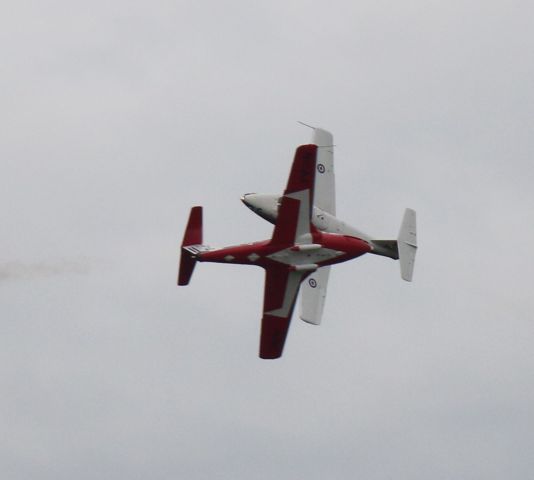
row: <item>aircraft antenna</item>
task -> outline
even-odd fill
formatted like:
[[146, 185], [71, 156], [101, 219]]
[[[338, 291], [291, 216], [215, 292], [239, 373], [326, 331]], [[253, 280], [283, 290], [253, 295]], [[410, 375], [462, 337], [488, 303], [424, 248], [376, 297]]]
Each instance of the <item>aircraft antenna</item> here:
[[298, 121], [296, 122], [302, 125], [315, 130], [315, 127], [312, 126], [301, 121]]

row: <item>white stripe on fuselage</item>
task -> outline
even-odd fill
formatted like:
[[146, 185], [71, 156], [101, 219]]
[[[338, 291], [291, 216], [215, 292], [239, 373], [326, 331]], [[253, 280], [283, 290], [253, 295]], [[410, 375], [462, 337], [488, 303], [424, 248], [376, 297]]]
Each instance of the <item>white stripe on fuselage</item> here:
[[296, 251], [291, 248], [287, 248], [269, 255], [266, 257], [278, 262], [291, 266], [311, 264], [319, 264], [323, 262], [328, 261], [343, 255], [345, 252], [335, 250], [327, 248], [321, 248], [309, 251]]

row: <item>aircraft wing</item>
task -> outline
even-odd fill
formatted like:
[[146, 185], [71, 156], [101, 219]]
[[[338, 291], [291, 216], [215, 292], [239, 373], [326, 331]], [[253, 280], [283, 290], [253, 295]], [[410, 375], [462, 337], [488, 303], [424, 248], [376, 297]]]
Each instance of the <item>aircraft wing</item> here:
[[300, 316], [300, 318], [308, 323], [319, 325], [321, 322], [326, 296], [328, 280], [330, 271], [330, 266], [326, 266], [320, 268], [309, 276], [302, 286]]
[[312, 143], [318, 146], [317, 161], [317, 172], [315, 180], [315, 206], [322, 210], [335, 216], [336, 212], [335, 191], [334, 158], [333, 135], [328, 131], [318, 128], [314, 128]]
[[[271, 241], [272, 245], [280, 246], [283, 250], [298, 243], [311, 243], [311, 218], [313, 203], [317, 150], [317, 145], [300, 145], [296, 151], [286, 188], [282, 197], [277, 220]], [[292, 270], [290, 265], [277, 261], [273, 254], [273, 262], [265, 266], [266, 272], [263, 314], [262, 321], [259, 357], [267, 359], [279, 358], [282, 354], [297, 295], [302, 281], [310, 272]]]
[[275, 225], [271, 242], [275, 244], [289, 244], [293, 245], [310, 234], [312, 212], [314, 197], [314, 184], [317, 153], [318, 149], [316, 145], [302, 145], [297, 148], [286, 188], [282, 197], [277, 220]]
[[265, 282], [263, 314], [262, 321], [259, 356], [264, 359], [272, 359], [279, 358], [282, 354], [294, 307], [300, 284], [302, 280], [309, 272], [303, 272], [291, 271], [284, 265], [267, 267]]
[[[328, 131], [318, 128], [314, 128], [312, 143], [318, 145], [317, 161], [315, 183], [315, 206], [328, 213], [335, 215], [336, 210], [335, 197], [334, 157], [333, 148], [333, 135]], [[302, 286], [301, 293], [301, 299], [300, 318], [305, 321], [312, 324], [319, 325], [321, 322], [326, 296], [330, 267], [322, 267], [312, 274]]]

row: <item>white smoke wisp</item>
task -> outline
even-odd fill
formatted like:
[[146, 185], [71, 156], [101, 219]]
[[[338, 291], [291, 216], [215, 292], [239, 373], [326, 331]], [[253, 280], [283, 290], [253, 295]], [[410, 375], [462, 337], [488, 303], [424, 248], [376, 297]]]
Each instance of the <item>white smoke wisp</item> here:
[[18, 261], [0, 262], [0, 283], [15, 280], [24, 280], [45, 278], [62, 275], [75, 274], [82, 275], [90, 272], [89, 263], [88, 259], [69, 260], [63, 259], [63, 260], [35, 262], [22, 262]]

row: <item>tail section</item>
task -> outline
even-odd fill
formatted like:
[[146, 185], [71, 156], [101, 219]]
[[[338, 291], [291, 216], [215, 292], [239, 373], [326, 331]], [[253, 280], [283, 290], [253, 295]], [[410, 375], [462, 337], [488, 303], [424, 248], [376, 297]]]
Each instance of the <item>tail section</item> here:
[[411, 281], [412, 279], [417, 248], [416, 217], [416, 212], [408, 207], [405, 211], [397, 242], [401, 271], [401, 277], [407, 281]]
[[189, 284], [196, 262], [196, 255], [200, 249], [195, 248], [202, 245], [203, 228], [202, 227], [202, 213], [203, 211], [201, 206], [194, 206], [191, 210], [187, 226], [184, 235], [182, 244], [178, 280], [178, 285], [185, 285]]

